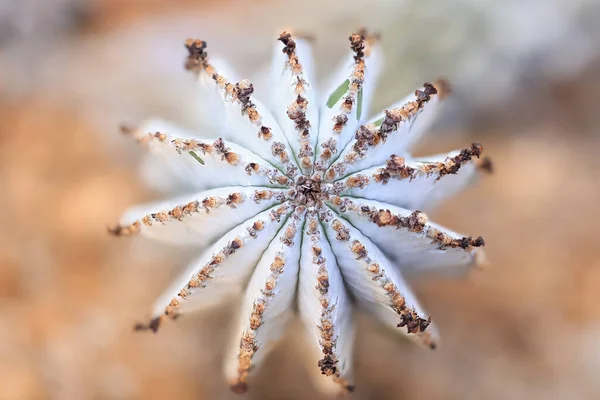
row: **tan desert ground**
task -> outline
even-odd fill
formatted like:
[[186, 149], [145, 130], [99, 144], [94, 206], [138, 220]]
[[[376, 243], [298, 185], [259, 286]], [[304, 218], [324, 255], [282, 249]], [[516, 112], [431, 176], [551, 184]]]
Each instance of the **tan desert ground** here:
[[[0, 399], [236, 399], [222, 376], [223, 337], [232, 316], [230, 303], [165, 325], [158, 334], [132, 332], [133, 324], [148, 317], [153, 300], [195, 253], [141, 239], [114, 238], [106, 232], [128, 206], [159, 197], [135, 175], [143, 151], [118, 132], [120, 122], [138, 122], [148, 116], [165, 116], [192, 127], [202, 113], [185, 100], [194, 97], [182, 65], [186, 37], [204, 35], [246, 75], [257, 71], [268, 58], [279, 29], [292, 25], [315, 34], [317, 60], [322, 72], [332, 68], [346, 50], [348, 34], [362, 24], [381, 31], [388, 58], [374, 108], [383, 107], [441, 74], [453, 81], [454, 94], [419, 153], [439, 153], [480, 141], [494, 164], [493, 174], [442, 206], [430, 217], [457, 231], [485, 238], [489, 266], [463, 280], [429, 279], [413, 283], [419, 296], [439, 326], [443, 343], [433, 352], [409, 345], [382, 330], [367, 316], [361, 316], [356, 346], [356, 399], [600, 399], [600, 179], [600, 49], [592, 16], [600, 13], [593, 1], [550, 2], [539, 9], [502, 6], [490, 1], [458, 0], [421, 5], [407, 1], [342, 2], [196, 1], [157, 2], [97, 0], [85, 2], [57, 1], [55, 6], [32, 0], [22, 9], [0, 9], [1, 19], [15, 25], [0, 32], [0, 235]], [[283, 343], [272, 354], [245, 399], [319, 399], [301, 365], [302, 347], [292, 328]]]

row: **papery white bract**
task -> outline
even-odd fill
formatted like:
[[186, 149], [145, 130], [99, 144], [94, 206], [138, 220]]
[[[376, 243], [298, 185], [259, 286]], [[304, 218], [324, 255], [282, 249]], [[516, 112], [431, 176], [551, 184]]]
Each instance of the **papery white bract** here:
[[450, 93], [445, 81], [427, 84], [374, 118], [367, 115], [382, 61], [377, 37], [362, 31], [350, 36], [351, 52], [318, 104], [309, 40], [283, 32], [274, 56], [269, 81], [270, 96], [262, 102], [255, 98], [253, 85], [247, 79], [233, 84], [208, 58], [205, 41], [189, 40], [186, 67], [197, 79], [199, 91], [215, 116], [211, 125], [216, 137], [209, 141], [162, 120], [151, 120], [128, 132], [149, 150], [141, 171], [150, 184], [186, 193], [165, 201], [131, 208], [110, 232], [123, 236], [136, 234], [176, 244], [195, 246], [200, 254], [155, 303], [152, 320], [135, 328], [157, 331], [162, 321], [232, 296], [240, 297], [238, 316], [226, 356], [225, 372], [233, 391], [244, 392], [263, 360], [284, 332], [287, 321], [297, 313], [305, 325], [315, 383], [325, 391], [344, 393], [353, 389], [352, 362], [355, 308], [363, 308], [400, 334], [432, 349], [437, 345], [438, 333], [404, 278], [429, 273], [464, 275], [481, 257], [482, 238], [465, 237], [433, 223], [420, 210], [427, 210], [477, 180], [480, 172], [489, 168], [489, 160], [478, 161], [483, 147], [475, 143], [461, 151], [420, 159], [411, 158], [410, 151], [434, 118], [440, 102]]

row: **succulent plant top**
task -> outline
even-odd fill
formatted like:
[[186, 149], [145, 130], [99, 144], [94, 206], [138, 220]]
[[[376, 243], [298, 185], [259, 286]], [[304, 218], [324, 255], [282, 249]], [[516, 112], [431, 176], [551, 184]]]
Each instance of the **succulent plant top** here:
[[117, 235], [141, 235], [173, 243], [197, 246], [199, 256], [157, 301], [151, 321], [136, 328], [156, 331], [165, 320], [236, 294], [239, 301], [238, 319], [226, 353], [225, 373], [233, 391], [243, 392], [294, 314], [301, 317], [309, 346], [304, 350], [317, 385], [324, 390], [344, 393], [353, 389], [352, 360], [355, 309], [363, 309], [394, 330], [429, 348], [435, 348], [439, 335], [406, 282], [406, 277], [433, 272], [462, 275], [479, 262], [483, 238], [464, 237], [429, 221], [424, 211], [471, 184], [490, 163], [479, 159], [483, 147], [475, 143], [462, 151], [416, 159], [408, 154], [432, 120], [441, 101], [450, 93], [446, 82], [429, 83], [373, 118], [367, 115], [382, 60], [377, 37], [362, 31], [350, 36], [351, 52], [320, 99], [316, 90], [309, 40], [282, 32], [271, 66], [268, 97], [259, 101], [249, 80], [231, 83], [208, 57], [205, 41], [187, 40], [186, 69], [193, 73], [216, 122], [214, 139], [207, 140], [157, 119], [128, 131], [151, 152], [145, 168], [147, 179], [181, 183], [185, 193], [163, 202], [136, 207], [128, 211], [112, 232]]

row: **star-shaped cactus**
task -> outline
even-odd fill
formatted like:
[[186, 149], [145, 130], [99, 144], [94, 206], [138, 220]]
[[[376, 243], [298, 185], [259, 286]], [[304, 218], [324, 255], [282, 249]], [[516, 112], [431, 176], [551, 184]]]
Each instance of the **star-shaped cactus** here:
[[406, 277], [432, 272], [462, 275], [479, 262], [484, 239], [465, 237], [429, 221], [424, 212], [475, 181], [480, 172], [490, 167], [488, 161], [478, 160], [483, 148], [475, 143], [461, 151], [416, 160], [408, 154], [433, 119], [441, 101], [451, 92], [444, 80], [424, 86], [377, 116], [369, 118], [367, 114], [382, 61], [377, 37], [362, 31], [350, 36], [351, 53], [320, 100], [316, 94], [309, 40], [283, 32], [271, 66], [268, 96], [263, 104], [255, 97], [253, 85], [247, 79], [232, 84], [209, 59], [204, 41], [190, 40], [185, 44], [189, 52], [185, 65], [198, 81], [199, 91], [217, 121], [214, 140], [206, 140], [161, 120], [152, 120], [127, 131], [150, 150], [143, 169], [149, 181], [177, 182], [184, 193], [167, 201], [132, 208], [112, 231], [115, 235], [141, 235], [168, 242], [196, 246], [199, 256], [157, 301], [151, 321], [136, 328], [157, 331], [161, 323], [180, 314], [227, 297], [239, 295], [239, 317], [226, 356], [225, 373], [234, 391], [242, 393], [293, 315], [300, 315], [311, 347], [305, 350], [313, 361], [314, 380], [326, 390], [345, 392], [353, 389], [352, 360], [355, 309], [365, 309], [385, 325], [429, 348], [436, 347], [438, 333], [406, 282]]

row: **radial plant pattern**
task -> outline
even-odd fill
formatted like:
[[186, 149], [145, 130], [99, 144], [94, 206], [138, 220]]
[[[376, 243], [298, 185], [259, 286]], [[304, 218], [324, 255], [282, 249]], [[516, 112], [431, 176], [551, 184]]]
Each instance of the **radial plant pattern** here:
[[225, 372], [233, 390], [243, 393], [273, 344], [280, 338], [290, 317], [299, 315], [305, 327], [312, 374], [322, 390], [344, 393], [353, 389], [352, 362], [355, 308], [362, 308], [397, 332], [427, 347], [436, 348], [438, 333], [404, 278], [427, 273], [462, 275], [479, 262], [484, 239], [465, 237], [429, 221], [424, 211], [474, 182], [482, 171], [489, 170], [489, 160], [478, 160], [483, 147], [475, 143], [463, 150], [421, 159], [410, 158], [409, 153], [433, 119], [441, 101], [451, 92], [445, 82], [428, 83], [379, 115], [368, 119], [367, 113], [382, 62], [377, 37], [362, 31], [350, 36], [350, 54], [318, 101], [309, 42], [285, 32], [279, 36], [269, 76], [269, 95], [264, 104], [255, 97], [253, 85], [245, 79], [232, 84], [206, 51], [206, 43], [197, 39], [185, 42], [189, 54], [185, 65], [198, 82], [200, 94], [213, 114], [215, 139], [207, 140], [160, 120], [151, 120], [136, 128], [124, 130], [150, 150], [142, 171], [152, 184], [182, 190], [180, 197], [131, 209], [111, 231], [118, 236], [141, 235], [168, 242], [196, 246], [200, 255], [156, 302], [150, 323], [136, 325], [136, 329], [157, 331], [163, 321], [237, 294], [240, 299], [238, 319], [227, 353]]

